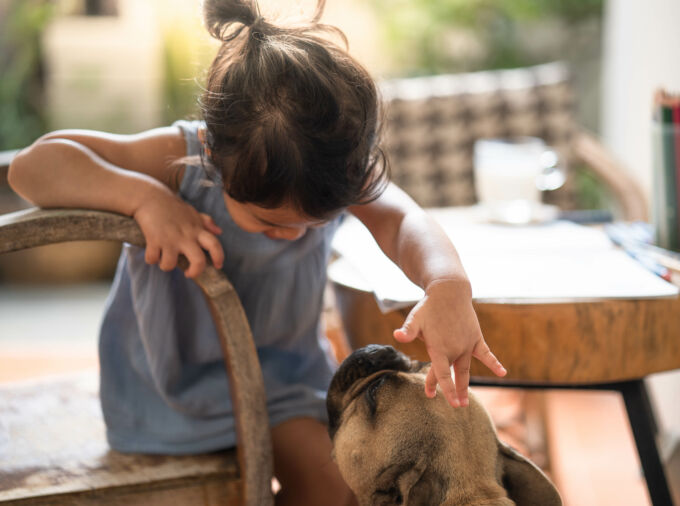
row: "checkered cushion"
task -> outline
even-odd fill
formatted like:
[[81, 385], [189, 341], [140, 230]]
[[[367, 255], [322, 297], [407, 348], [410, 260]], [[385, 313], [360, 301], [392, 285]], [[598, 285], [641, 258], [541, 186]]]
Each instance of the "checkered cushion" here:
[[[381, 90], [386, 106], [386, 119], [383, 137], [383, 147], [390, 161], [393, 180], [424, 206], [467, 205], [476, 202], [473, 168], [473, 147], [476, 139], [486, 137], [529, 136], [541, 137], [560, 154], [562, 164], [568, 167], [572, 157], [569, 146], [574, 125], [572, 112], [573, 96], [566, 66], [560, 62], [526, 68], [389, 80], [381, 83]], [[568, 202], [572, 197], [568, 180], [564, 189], [554, 192], [550, 200], [564, 207], [571, 207]]]

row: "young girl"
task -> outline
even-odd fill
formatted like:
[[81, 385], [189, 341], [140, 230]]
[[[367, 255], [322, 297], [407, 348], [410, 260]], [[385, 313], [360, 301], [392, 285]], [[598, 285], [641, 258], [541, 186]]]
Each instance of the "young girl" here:
[[[210, 34], [224, 41], [212, 65], [201, 103], [204, 121], [179, 121], [172, 126], [127, 136], [80, 130], [59, 131], [46, 135], [15, 157], [8, 176], [15, 191], [38, 206], [97, 208], [133, 216], [146, 236], [146, 249], [125, 245], [104, 316], [100, 338], [101, 398], [110, 445], [118, 451], [175, 454], [200, 453], [235, 445], [233, 414], [218, 338], [201, 292], [191, 280], [206, 267], [206, 253], [215, 266], [224, 270], [236, 289], [249, 319], [263, 371], [274, 449], [275, 473], [282, 487], [276, 504], [315, 505], [349, 504], [354, 500], [330, 458], [330, 443], [325, 426], [325, 392], [334, 369], [322, 341], [319, 321], [331, 238], [346, 211], [355, 215], [366, 225], [382, 248], [426, 294], [393, 337], [402, 342], [423, 338], [433, 363], [424, 392], [433, 398], [437, 383], [452, 406], [466, 406], [471, 356], [475, 356], [499, 376], [506, 372], [484, 342], [471, 302], [471, 289], [455, 250], [441, 229], [405, 193], [386, 181], [386, 163], [377, 145], [380, 111], [375, 85], [365, 70], [342, 49], [319, 35], [330, 27], [318, 24], [324, 0], [310, 23], [291, 27], [277, 26], [262, 18], [253, 0], [205, 0], [204, 15]], [[180, 253], [190, 261], [185, 273], [175, 268]]]

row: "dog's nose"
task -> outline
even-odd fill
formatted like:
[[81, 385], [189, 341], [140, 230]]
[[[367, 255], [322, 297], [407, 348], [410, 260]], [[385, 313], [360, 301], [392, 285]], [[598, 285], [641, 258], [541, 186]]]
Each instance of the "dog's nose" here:
[[329, 416], [329, 432], [332, 438], [339, 423], [339, 418], [342, 410], [341, 401], [343, 394], [357, 381], [379, 371], [390, 370], [407, 372], [413, 370], [414, 362], [405, 355], [391, 346], [379, 345], [369, 345], [355, 351], [343, 361], [333, 377], [328, 391], [327, 402], [327, 408]]
[[412, 369], [412, 361], [408, 357], [391, 346], [379, 345], [369, 345], [355, 351], [345, 359], [333, 377], [329, 391], [333, 390], [337, 393], [341, 393], [347, 391], [355, 382], [376, 372], [384, 370], [392, 370], [408, 372]]
[[326, 408], [328, 412], [328, 431], [332, 440], [339, 425], [342, 411], [342, 396], [355, 383], [361, 379], [367, 377], [376, 372], [385, 370], [400, 371], [406, 372], [412, 370], [412, 361], [405, 355], [391, 346], [386, 346], [375, 344], [371, 344], [355, 351], [343, 361], [333, 377], [326, 400]]

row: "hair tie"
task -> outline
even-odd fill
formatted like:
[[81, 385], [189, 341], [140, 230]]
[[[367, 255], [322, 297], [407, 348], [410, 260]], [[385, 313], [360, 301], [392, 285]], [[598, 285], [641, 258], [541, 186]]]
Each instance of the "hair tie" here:
[[207, 139], [206, 130], [203, 128], [199, 128], [197, 133], [198, 139], [202, 146], [204, 153], [210, 160], [212, 155], [211, 151], [208, 146]]

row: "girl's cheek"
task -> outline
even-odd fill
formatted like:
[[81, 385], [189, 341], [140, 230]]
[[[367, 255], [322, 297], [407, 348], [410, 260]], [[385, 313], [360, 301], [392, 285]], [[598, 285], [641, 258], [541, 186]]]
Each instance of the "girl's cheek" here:
[[239, 219], [233, 216], [232, 218], [235, 224], [241, 229], [247, 232], [252, 233], [260, 233], [264, 232], [266, 228], [261, 225], [250, 222], [247, 220]]

